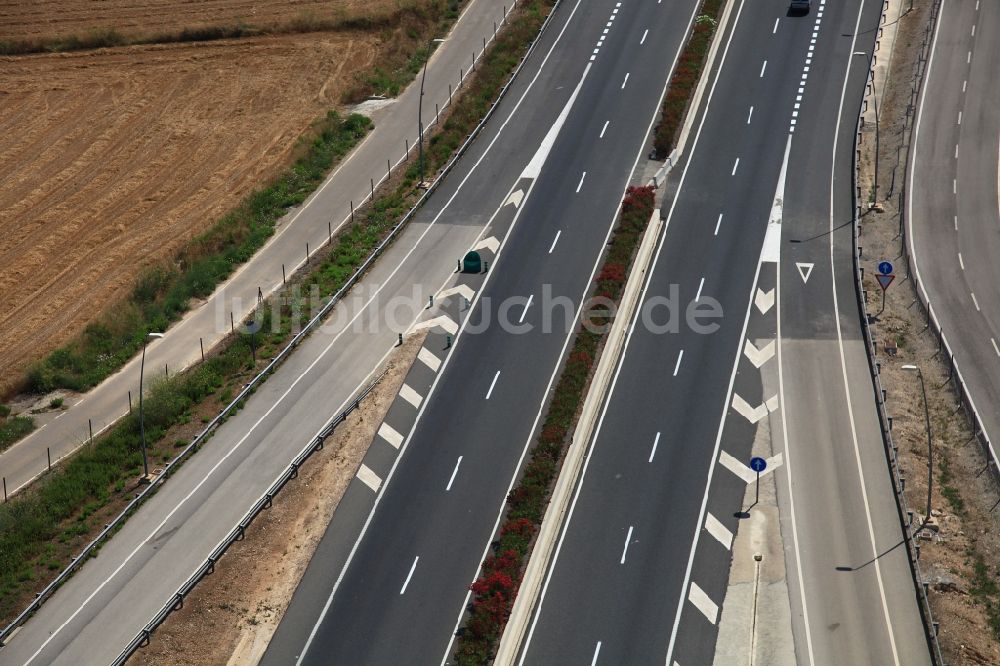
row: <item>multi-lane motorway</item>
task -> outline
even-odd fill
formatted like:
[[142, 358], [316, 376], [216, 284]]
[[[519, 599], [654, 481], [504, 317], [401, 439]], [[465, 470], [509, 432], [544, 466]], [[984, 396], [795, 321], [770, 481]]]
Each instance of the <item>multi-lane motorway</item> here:
[[994, 406], [1000, 402], [1000, 270], [996, 261], [1000, 248], [1000, 210], [998, 200], [998, 154], [1000, 150], [1000, 118], [997, 114], [1000, 92], [995, 81], [996, 64], [1000, 58], [1000, 5], [974, 0], [943, 0], [914, 128], [906, 206], [907, 237], [915, 275], [944, 333], [993, 448], [991, 454], [995, 462], [1000, 432], [1000, 412]]
[[[765, 423], [783, 463], [775, 467], [797, 663], [926, 664], [928, 656], [901, 539], [861, 338], [851, 271], [851, 145], [867, 64], [852, 54], [871, 48], [882, 5], [871, 1], [816, 2], [807, 16], [789, 16], [785, 0], [734, 0], [717, 62], [668, 208], [667, 223], [635, 322], [522, 656], [525, 663], [711, 663], [726, 585], [746, 480], [731, 461], [747, 461], [754, 437]], [[406, 322], [422, 318], [427, 296], [455, 283], [454, 259], [476, 244], [491, 249], [491, 270], [471, 283], [471, 304], [452, 348], [431, 350], [444, 361], [424, 391], [401, 394], [411, 410], [406, 432], [379, 436], [325, 535], [263, 663], [443, 663], [468, 599], [467, 594], [535, 428], [628, 180], [648, 149], [647, 134], [697, 2], [562, 1], [484, 132], [360, 290], [374, 297], [344, 303], [344, 316], [315, 334], [113, 540], [41, 609], [0, 653], [2, 663], [107, 663], [232, 526], [296, 452], [350, 396], [397, 334], [380, 309], [393, 296], [414, 294]], [[721, 308], [717, 329], [698, 331], [683, 319], [687, 305], [711, 300]], [[658, 330], [669, 310], [651, 305], [676, 290], [678, 330]], [[520, 326], [475, 326], [500, 315]]]
[[815, 3], [811, 16], [786, 17], [783, 2], [751, 7], [739, 2], [734, 26], [668, 221], [666, 236], [646, 291], [647, 302], [679, 283], [684, 299], [716, 298], [726, 315], [715, 334], [658, 335], [641, 325], [635, 325], [521, 661], [539, 665], [567, 658], [573, 662], [710, 664], [715, 650], [715, 631], [728, 580], [731, 543], [747, 482], [732, 470], [732, 459], [746, 465], [758, 426], [769, 419], [772, 447], [784, 464], [776, 471], [797, 663], [927, 664], [929, 659], [906, 557], [896, 546], [902, 538], [867, 372], [851, 273], [851, 141], [868, 61], [852, 58], [855, 49], [870, 49], [881, 6], [876, 3]]

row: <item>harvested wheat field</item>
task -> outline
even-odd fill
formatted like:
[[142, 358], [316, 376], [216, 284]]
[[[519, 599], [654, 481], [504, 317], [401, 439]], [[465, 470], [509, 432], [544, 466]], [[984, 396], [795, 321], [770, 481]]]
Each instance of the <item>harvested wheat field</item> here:
[[[0, 395], [15, 388], [29, 365], [71, 338], [112, 303], [127, 295], [141, 267], [172, 255], [188, 239], [207, 228], [246, 194], [288, 164], [296, 139], [330, 108], [337, 107], [359, 72], [368, 71], [392, 41], [384, 23], [380, 29], [295, 32], [202, 42], [170, 43], [0, 57], [0, 161], [5, 169], [0, 185]], [[142, 27], [149, 21], [159, 30], [211, 16], [235, 17], [253, 10], [277, 20], [321, 5], [342, 16], [361, 1], [317, 2], [161, 0], [90, 2], [79, 0], [48, 1], [36, 3], [2, 2], [0, 26], [21, 17], [18, 31], [61, 31], [68, 15], [81, 26], [106, 24], [111, 16], [118, 25]], [[367, 17], [388, 16], [401, 7], [395, 0], [370, 0], [362, 10]]]
[[246, 25], [265, 29], [296, 23], [319, 21], [326, 22], [344, 19], [367, 7], [390, 4], [380, 0], [370, 3], [359, 0], [83, 0], [0, 0], [0, 40], [50, 39], [84, 34], [96, 30], [113, 29], [130, 38], [175, 34], [185, 30], [224, 25]]

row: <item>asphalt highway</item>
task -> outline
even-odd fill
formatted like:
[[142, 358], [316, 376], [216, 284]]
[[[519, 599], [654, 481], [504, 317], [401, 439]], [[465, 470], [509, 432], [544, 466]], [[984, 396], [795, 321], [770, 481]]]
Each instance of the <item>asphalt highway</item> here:
[[997, 462], [996, 443], [1000, 437], [1000, 412], [995, 407], [1000, 399], [1000, 271], [996, 259], [1000, 251], [1000, 210], [998, 206], [998, 152], [1000, 148], [1000, 90], [995, 82], [996, 64], [1000, 58], [1000, 7], [990, 2], [943, 0], [914, 130], [906, 206], [907, 238], [913, 263], [912, 268], [941, 326], [991, 442], [993, 462]]
[[[258, 287], [266, 295], [281, 286], [284, 271], [289, 275], [305, 261], [307, 243], [312, 254], [327, 242], [328, 234], [350, 219], [350, 205], [359, 206], [368, 197], [372, 180], [377, 186], [386, 176], [387, 159], [394, 165], [417, 144], [417, 108], [420, 86], [409, 86], [393, 101], [371, 113], [376, 127], [311, 197], [280, 220], [273, 238], [204, 302], [167, 330], [164, 339], [149, 344], [146, 362], [147, 380], [168, 370], [172, 374], [200, 360], [202, 344], [207, 352], [230, 332], [230, 312], [238, 323], [256, 306]], [[140, 359], [136, 357], [108, 379], [82, 396], [67, 398], [67, 409], [55, 414], [36, 416], [39, 429], [0, 454], [0, 472], [11, 495], [28, 484], [46, 469], [49, 452], [53, 464], [74, 452], [87, 441], [91, 429], [97, 435], [128, 412], [130, 390], [134, 401], [138, 393]], [[428, 64], [423, 103], [425, 127], [431, 127], [436, 108], [446, 108], [452, 89], [458, 90], [460, 76], [471, 69], [473, 54], [481, 55], [484, 39], [491, 40], [495, 25], [503, 22], [504, 8], [510, 9], [514, 3], [503, 0], [471, 0], [444, 43], [438, 46]]]
[[[529, 100], [537, 116], [521, 124], [524, 136], [511, 136], [521, 152], [481, 185], [505, 190], [518, 180], [505, 174], [512, 165], [528, 175], [557, 113], [566, 109], [565, 121], [523, 203], [516, 224], [505, 241], [471, 318], [480, 322], [487, 298], [496, 305], [518, 298], [532, 330], [516, 335], [494, 324], [478, 335], [461, 335], [404, 448], [360, 537], [342, 526], [351, 518], [337, 513], [319, 551], [344, 551], [330, 543], [355, 543], [345, 563], [314, 558], [264, 659], [264, 664], [395, 663], [440, 663], [447, 659], [452, 637], [467, 602], [467, 591], [488, 546], [511, 484], [532, 435], [568, 338], [566, 320], [572, 320], [591, 279], [631, 173], [647, 150], [645, 141], [673, 61], [697, 3], [565, 2], [561, 4], [537, 54], [553, 48], [544, 83]], [[552, 333], [544, 332], [545, 292], [551, 300], [567, 296], [574, 305], [556, 310]], [[578, 89], [569, 106], [565, 96]]]
[[[929, 661], [908, 564], [897, 546], [903, 536], [888, 474], [863, 347], [851, 273], [851, 139], [865, 79], [864, 59], [852, 66], [852, 52], [871, 47], [881, 3], [815, 3], [809, 16], [787, 16], [785, 2], [737, 3], [733, 26], [667, 221], [666, 234], [646, 288], [644, 306], [679, 284], [682, 303], [712, 297], [724, 312], [716, 332], [704, 335], [686, 327], [669, 336], [638, 323], [634, 326], [522, 654], [522, 664], [576, 663], [712, 664], [720, 606], [726, 594], [732, 537], [738, 529], [751, 446], [758, 426], [769, 421], [773, 447], [783, 458], [776, 471], [797, 663], [920, 664]], [[777, 336], [777, 354], [745, 353], [748, 341], [759, 351]]]

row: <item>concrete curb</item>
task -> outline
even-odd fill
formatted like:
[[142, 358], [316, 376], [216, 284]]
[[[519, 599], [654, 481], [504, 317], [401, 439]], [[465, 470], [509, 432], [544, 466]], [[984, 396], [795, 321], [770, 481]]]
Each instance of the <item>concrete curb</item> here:
[[572, 494], [582, 471], [586, 453], [626, 340], [629, 325], [637, 308], [663, 224], [659, 209], [655, 209], [640, 246], [624, 290], [620, 306], [599, 361], [565, 460], [543, 520], [542, 525], [509, 619], [501, 638], [494, 665], [513, 665], [516, 661], [540, 595], [542, 583], [551, 561], [569, 506]]

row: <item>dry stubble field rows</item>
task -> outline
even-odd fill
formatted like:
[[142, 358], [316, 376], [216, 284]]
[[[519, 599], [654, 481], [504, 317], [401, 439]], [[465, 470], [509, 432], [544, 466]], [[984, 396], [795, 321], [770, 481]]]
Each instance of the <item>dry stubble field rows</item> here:
[[[171, 255], [188, 239], [205, 229], [250, 190], [286, 165], [297, 137], [324, 111], [339, 104], [343, 91], [376, 60], [381, 38], [377, 32], [340, 31], [264, 36], [199, 43], [158, 44], [72, 52], [0, 57], [0, 162], [5, 166], [0, 185], [0, 394], [10, 390], [30, 364], [70, 338], [110, 304], [127, 295], [141, 267]], [[222, 23], [253, 14], [273, 22], [292, 21], [321, 6], [340, 17], [393, 11], [398, 5], [391, 0], [316, 2], [240, 1], [236, 0], [108, 2], [53, 0], [38, 3], [0, 2], [0, 32], [44, 37], [62, 34], [68, 24], [85, 29], [112, 25], [128, 33]]]

